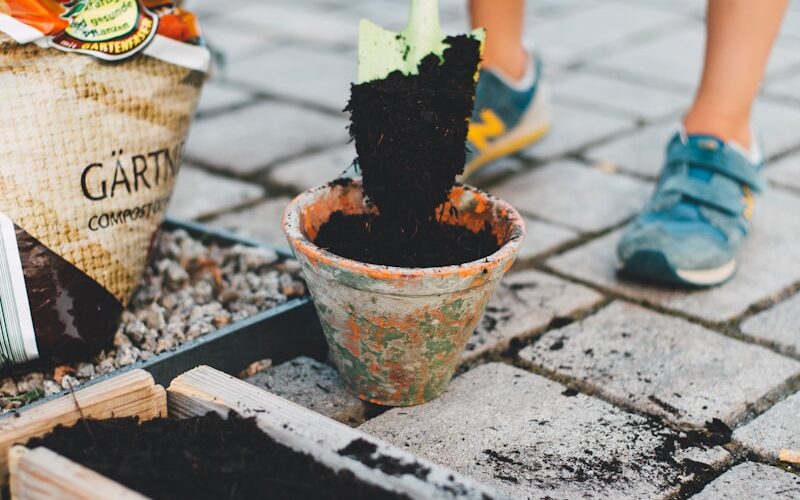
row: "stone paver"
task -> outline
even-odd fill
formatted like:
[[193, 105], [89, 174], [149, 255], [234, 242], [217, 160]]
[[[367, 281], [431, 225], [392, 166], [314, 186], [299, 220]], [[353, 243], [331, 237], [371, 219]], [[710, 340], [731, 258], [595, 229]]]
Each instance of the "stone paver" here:
[[701, 463], [719, 465], [727, 459], [727, 453], [721, 450], [678, 449], [673, 456], [668, 450], [676, 443], [676, 434], [651, 420], [625, 412], [599, 400], [567, 390], [564, 386], [505, 364], [492, 363], [478, 367], [455, 379], [440, 398], [430, 403], [414, 407], [393, 409], [365, 423], [360, 429], [487, 483], [517, 498], [661, 498], [678, 490], [683, 472], [682, 461], [689, 456]]
[[196, 159], [198, 163], [208, 164], [240, 174], [250, 174], [280, 159], [315, 148], [345, 143], [347, 139], [346, 120], [336, 118], [288, 104], [269, 101], [194, 122], [187, 143], [187, 154], [190, 159]]
[[307, 357], [300, 357], [264, 371], [246, 379], [247, 382], [335, 420], [354, 426], [363, 423], [366, 418], [367, 405], [345, 389], [335, 368]]
[[800, 376], [800, 363], [772, 352], [762, 347], [735, 340], [679, 318], [662, 315], [630, 304], [615, 302], [598, 313], [579, 322], [545, 334], [535, 343], [519, 352], [521, 359], [556, 375], [573, 379], [611, 400], [650, 414], [659, 415], [677, 423], [700, 427], [716, 418], [734, 426], [752, 408], [764, 404], [764, 398], [774, 397], [791, 378]]
[[612, 116], [595, 111], [586, 110], [579, 106], [568, 106], [564, 104], [554, 103], [553, 108], [553, 121], [551, 130], [543, 139], [525, 150], [524, 155], [541, 160], [561, 156], [568, 152], [580, 149], [594, 142], [616, 134], [632, 126], [634, 121], [629, 118]]
[[[624, 170], [650, 177], [657, 177], [663, 164], [666, 144], [678, 128], [678, 119], [644, 127], [631, 134], [621, 137], [602, 145], [589, 149], [585, 155], [593, 161], [604, 162], [610, 161], [617, 164]], [[755, 105], [753, 118], [759, 138], [762, 140], [764, 152], [767, 158], [784, 152], [800, 145], [800, 107], [794, 108], [761, 98]]]
[[755, 500], [769, 499], [774, 500], [792, 500], [800, 497], [800, 476], [785, 471], [776, 467], [750, 462], [746, 462], [731, 469], [708, 485], [699, 493], [693, 496], [691, 500], [717, 500], [722, 499]]
[[[352, 54], [339, 54], [302, 47], [282, 46], [250, 57], [234, 60], [227, 68], [225, 75], [228, 79], [277, 96], [293, 98], [328, 108], [332, 111], [341, 111], [349, 101], [350, 85], [356, 78], [356, 57]], [[296, 134], [303, 135], [302, 131], [295, 131]]]
[[667, 10], [674, 13], [677, 12], [699, 16], [704, 13], [706, 6], [706, 0], [623, 0], [628, 3], [634, 3], [641, 6], [643, 5], [651, 8]]
[[509, 274], [499, 285], [496, 293], [489, 303], [485, 314], [468, 343], [465, 351], [462, 355], [462, 361], [468, 361], [488, 352], [499, 352], [507, 348], [513, 339], [522, 339], [544, 328], [556, 318], [565, 319], [576, 313], [590, 308], [602, 300], [602, 296], [593, 290], [532, 270], [528, 270]]
[[800, 9], [796, 9], [797, 2], [792, 2], [795, 8], [788, 9], [782, 24], [781, 34], [791, 37], [800, 43]]
[[502, 158], [485, 165], [472, 175], [464, 182], [480, 187], [485, 187], [492, 184], [496, 180], [506, 176], [516, 174], [522, 171], [530, 165], [531, 161], [522, 157], [520, 154]]
[[535, 258], [558, 247], [563, 244], [578, 237], [578, 234], [573, 230], [554, 224], [529, 217], [523, 216], [526, 227], [526, 235], [517, 260], [521, 262]]
[[519, 176], [512, 177], [493, 189], [493, 193], [507, 201], [523, 212], [585, 232], [594, 232], [619, 224], [640, 210], [651, 190], [650, 184], [634, 178], [607, 173], [571, 160], [565, 160], [546, 165]]
[[357, 42], [358, 24], [358, 17], [343, 15], [339, 12], [326, 12], [324, 15], [300, 3], [261, 2], [257, 1], [236, 9], [230, 9], [228, 13], [215, 19], [240, 28], [252, 27], [260, 32], [276, 35], [281, 38], [309, 42], [317, 42], [321, 44], [346, 43], [353, 45]]
[[790, 450], [800, 454], [800, 391], [790, 396], [777, 404], [748, 424], [734, 432], [734, 438], [742, 443], [765, 459], [772, 460], [777, 460], [782, 449]]
[[211, 220], [209, 224], [213, 226], [229, 230], [257, 239], [274, 246], [286, 249], [288, 247], [282, 227], [283, 212], [291, 199], [287, 197], [277, 197], [243, 210], [231, 212]]
[[767, 167], [766, 172], [766, 177], [773, 183], [795, 189], [800, 190], [800, 154], [792, 154], [777, 161]]
[[599, 110], [606, 110], [616, 114], [622, 114], [636, 118], [650, 120], [677, 114], [688, 106], [691, 100], [691, 94], [660, 89], [633, 83], [605, 75], [598, 75], [586, 72], [572, 73], [554, 81], [553, 90], [557, 101], [573, 105], [587, 105]]
[[[408, 3], [388, 0], [375, 0], [377, 1], [357, 2], [353, 2], [353, 4], [347, 11], [342, 13], [350, 19], [367, 19], [386, 29], [394, 31], [400, 31], [404, 28], [409, 16], [409, 7]], [[441, 12], [440, 17], [445, 18], [449, 17], [446, 12]], [[460, 10], [466, 10], [466, 5], [462, 4]], [[444, 6], [440, 6], [441, 11], [445, 10]]]
[[535, 29], [537, 23], [540, 19], [560, 15], [564, 15], [565, 13], [592, 6], [596, 3], [594, 0], [539, 0], [534, 2], [525, 2], [526, 12], [526, 27], [528, 27], [528, 31]]
[[338, 177], [347, 170], [349, 174], [354, 169], [348, 169], [356, 157], [355, 146], [351, 143], [346, 145], [321, 151], [317, 153], [301, 157], [274, 167], [269, 172], [269, 178], [272, 182], [301, 191], [325, 184]]
[[264, 194], [264, 189], [257, 185], [208, 173], [200, 169], [185, 164], [181, 168], [169, 207], [169, 214], [176, 217], [190, 219], [196, 219], [226, 211], [261, 198]]
[[765, 86], [768, 94], [777, 96], [790, 98], [796, 100], [800, 100], [800, 74], [793, 76], [784, 78], [776, 79]]
[[589, 149], [586, 153], [587, 158], [597, 163], [610, 163], [617, 166], [622, 170], [649, 177], [654, 178], [659, 174], [663, 163], [666, 144], [678, 128], [678, 120], [673, 121], [650, 125], [639, 129], [632, 133], [616, 139], [605, 144]]
[[787, 300], [744, 321], [740, 326], [740, 330], [748, 336], [773, 345], [783, 352], [800, 356], [800, 332], [797, 327], [800, 322], [800, 294], [796, 294]]
[[204, 85], [201, 98], [198, 104], [198, 113], [206, 113], [216, 111], [234, 106], [240, 105], [252, 100], [252, 96], [246, 92], [239, 89], [229, 87], [215, 81], [210, 81]]
[[[689, 91], [693, 90], [699, 81], [703, 62], [705, 37], [702, 23], [698, 21], [686, 29], [675, 29], [664, 35], [649, 41], [632, 45], [604, 56], [599, 56], [594, 64], [597, 67], [603, 67], [621, 74], [628, 74], [645, 81], [651, 81], [684, 88]], [[800, 52], [796, 48], [779, 40], [774, 47], [767, 69], [767, 78], [800, 63]]]
[[542, 20], [539, 24], [534, 20], [528, 27], [525, 40], [541, 50], [546, 60], [559, 65], [588, 59], [623, 44], [624, 40], [634, 35], [675, 23], [683, 18], [667, 12], [634, 5], [615, 2], [596, 2], [582, 8], [576, 9], [564, 15]]
[[220, 22], [215, 18], [208, 22], [203, 22], [201, 26], [205, 38], [211, 49], [223, 56], [223, 65], [214, 69], [224, 75], [226, 71], [228, 63], [238, 58], [263, 51], [275, 46], [278, 42], [274, 34], [262, 32], [252, 29], [245, 29], [232, 23]]
[[744, 244], [739, 257], [739, 271], [733, 279], [719, 287], [691, 292], [641, 285], [618, 277], [616, 271], [617, 266], [616, 247], [623, 230], [618, 230], [547, 261], [549, 266], [565, 274], [603, 287], [625, 296], [644, 301], [710, 321], [721, 322], [731, 320], [744, 313], [753, 304], [772, 297], [800, 280], [800, 245], [797, 238], [800, 233], [800, 219], [796, 215], [800, 210], [800, 198], [772, 188], [757, 204], [751, 236]]
[[227, 0], [223, 3], [216, 0], [188, 0], [184, 3], [186, 8], [198, 15], [201, 23], [205, 23], [207, 20], [212, 19], [216, 16], [227, 12], [232, 9], [241, 7], [247, 4], [247, 0]]

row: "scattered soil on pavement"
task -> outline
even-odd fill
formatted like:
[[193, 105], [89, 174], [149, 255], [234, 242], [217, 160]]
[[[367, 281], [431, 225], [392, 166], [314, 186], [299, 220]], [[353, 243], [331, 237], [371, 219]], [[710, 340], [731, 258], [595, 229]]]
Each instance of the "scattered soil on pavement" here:
[[132, 489], [156, 499], [244, 499], [268, 497], [274, 499], [331, 499], [338, 498], [371, 499], [379, 498], [398, 499], [407, 497], [391, 493], [357, 480], [353, 474], [346, 471], [336, 472], [316, 462], [309, 456], [295, 451], [275, 441], [260, 430], [253, 419], [244, 419], [231, 412], [227, 420], [213, 412], [203, 416], [183, 420], [157, 419], [140, 424], [133, 418], [102, 420], [84, 420], [69, 428], [59, 426], [50, 435], [28, 442], [29, 447], [44, 446]]
[[344, 448], [338, 451], [339, 455], [352, 458], [370, 467], [391, 475], [400, 476], [407, 474], [412, 475], [420, 479], [425, 480], [431, 472], [429, 468], [416, 462], [409, 463], [403, 462], [396, 458], [379, 454], [376, 445], [360, 438], [352, 441]]
[[436, 208], [446, 201], [458, 175], [463, 171], [466, 154], [465, 145], [469, 118], [474, 104], [475, 74], [480, 58], [480, 43], [467, 35], [445, 39], [450, 46], [445, 50], [443, 63], [437, 55], [430, 55], [421, 62], [418, 75], [404, 75], [397, 70], [384, 79], [352, 86], [350, 102], [345, 109], [351, 113], [350, 136], [355, 139], [358, 161], [363, 177], [363, 189], [368, 200], [378, 208], [379, 215], [347, 215], [336, 212], [321, 229], [314, 243], [338, 255], [365, 262], [406, 267], [427, 267], [459, 264], [480, 259], [498, 250], [497, 242], [488, 225], [476, 234], [463, 227], [442, 224], [436, 217]]
[[[475, 465], [489, 466], [495, 478], [507, 483], [528, 485], [541, 488], [543, 498], [547, 490], [563, 492], [573, 483], [586, 483], [580, 490], [596, 492], [598, 498], [604, 496], [629, 496], [643, 486], [629, 483], [649, 483], [663, 493], [671, 492], [679, 498], [686, 498], [703, 486], [720, 470], [714, 467], [713, 454], [706, 455], [707, 451], [730, 442], [731, 430], [725, 423], [717, 419], [707, 422], [703, 429], [679, 431], [666, 426], [657, 416], [636, 416], [619, 425], [603, 418], [587, 424], [575, 434], [573, 443], [560, 449], [547, 441], [521, 447], [515, 442], [509, 442], [482, 451]], [[583, 398], [577, 391], [566, 389], [561, 393], [563, 397]], [[547, 419], [532, 421], [544, 428], [558, 424]], [[609, 428], [609, 437], [599, 439], [598, 429]], [[608, 439], [611, 448], [605, 448], [603, 439]], [[543, 429], [543, 436], [550, 432]]]

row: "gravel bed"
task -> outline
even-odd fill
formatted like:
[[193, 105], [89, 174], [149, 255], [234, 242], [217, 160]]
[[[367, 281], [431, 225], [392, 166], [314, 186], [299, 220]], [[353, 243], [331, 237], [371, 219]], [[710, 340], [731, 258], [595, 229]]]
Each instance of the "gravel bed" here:
[[297, 260], [280, 261], [279, 256], [272, 250], [259, 247], [207, 245], [193, 238], [183, 230], [162, 233], [154, 259], [122, 318], [122, 323], [114, 338], [113, 345], [88, 362], [57, 366], [49, 370], [0, 379], [0, 414], [16, 409], [36, 400], [62, 391], [178, 346], [183, 343], [305, 294], [306, 290]]

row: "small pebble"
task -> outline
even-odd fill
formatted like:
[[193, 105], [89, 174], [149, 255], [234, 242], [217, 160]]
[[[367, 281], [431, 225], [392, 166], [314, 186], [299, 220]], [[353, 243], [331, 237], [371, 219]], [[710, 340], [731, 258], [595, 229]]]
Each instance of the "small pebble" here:
[[118, 330], [115, 335], [113, 342], [114, 347], [119, 348], [126, 345], [131, 345], [132, 341], [131, 338], [125, 335], [122, 330]]
[[51, 380], [44, 380], [44, 390], [45, 396], [50, 396], [60, 392], [64, 389], [60, 385], [55, 382]]
[[67, 374], [62, 377], [61, 385], [62, 389], [68, 390], [76, 388], [80, 385], [80, 381], [72, 375]]
[[137, 343], [141, 343], [144, 339], [149, 330], [147, 325], [143, 321], [135, 319], [125, 325], [124, 329], [125, 333], [133, 342]]
[[18, 394], [27, 393], [36, 390], [43, 390], [44, 374], [42, 373], [34, 372], [22, 376], [17, 382], [17, 388]]
[[139, 349], [129, 344], [128, 345], [124, 345], [117, 349], [115, 364], [117, 368], [121, 368], [132, 364], [136, 362], [139, 358], [140, 353]]
[[79, 363], [76, 371], [75, 376], [80, 379], [91, 379], [95, 377], [95, 366], [90, 363]]
[[114, 358], [106, 358], [97, 365], [96, 371], [99, 375], [103, 375], [109, 373], [114, 370], [115, 366], [114, 365]]
[[238, 377], [239, 378], [243, 379], [251, 377], [272, 367], [272, 359], [264, 359], [253, 363], [240, 373]]
[[0, 383], [0, 393], [6, 396], [13, 397], [17, 396], [19, 393], [17, 386], [13, 379], [9, 378], [4, 378]]

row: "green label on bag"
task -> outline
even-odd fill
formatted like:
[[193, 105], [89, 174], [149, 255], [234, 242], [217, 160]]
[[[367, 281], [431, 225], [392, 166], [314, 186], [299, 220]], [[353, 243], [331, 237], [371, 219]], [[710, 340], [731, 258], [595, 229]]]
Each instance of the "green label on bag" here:
[[138, 0], [70, 0], [64, 4], [66, 11], [60, 16], [70, 22], [64, 31], [52, 37], [52, 45], [56, 48], [69, 52], [78, 52], [94, 56], [107, 61], [117, 61], [129, 58], [144, 50], [156, 34], [159, 17], [149, 10]]

